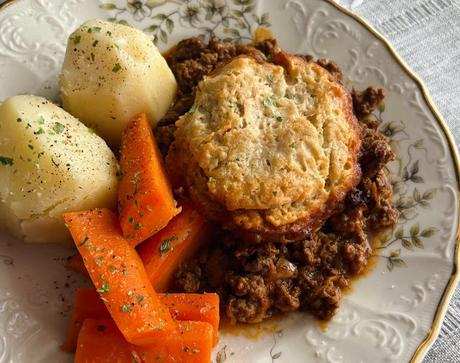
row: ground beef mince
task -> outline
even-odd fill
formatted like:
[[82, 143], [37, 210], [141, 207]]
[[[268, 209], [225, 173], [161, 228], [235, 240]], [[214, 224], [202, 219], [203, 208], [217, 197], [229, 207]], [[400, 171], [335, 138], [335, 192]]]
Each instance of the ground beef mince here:
[[[180, 266], [176, 274], [175, 287], [177, 291], [193, 292], [214, 291], [220, 294], [223, 314], [233, 323], [257, 323], [277, 313], [300, 310], [307, 311], [321, 319], [328, 319], [337, 311], [343, 292], [350, 284], [351, 278], [364, 271], [372, 254], [372, 246], [369, 240], [369, 234], [394, 225], [398, 218], [398, 212], [391, 203], [392, 191], [384, 169], [386, 164], [396, 158], [385, 136], [378, 131], [376, 122], [371, 120], [371, 114], [384, 98], [383, 90], [370, 87], [362, 92], [352, 91], [354, 112], [360, 121], [363, 136], [360, 161], [363, 174], [360, 184], [347, 195], [340, 212], [332, 216], [317, 230], [312, 232], [304, 239], [289, 243], [281, 242], [266, 242], [251, 244], [242, 241], [228, 232], [222, 230], [217, 237], [196, 256]], [[272, 61], [276, 63], [278, 47], [275, 40], [269, 40], [249, 46], [238, 45], [211, 38], [207, 44], [201, 38], [191, 38], [180, 42], [166, 57], [179, 85], [177, 100], [163, 120], [159, 124], [155, 133], [162, 151], [166, 153], [174, 136], [174, 122], [192, 106], [195, 87], [203, 77], [213, 71], [218, 64], [241, 54], [247, 54], [260, 61]], [[325, 60], [317, 60], [318, 64], [325, 68], [338, 80], [342, 80], [342, 72], [335, 63]], [[309, 61], [315, 61], [311, 56], [303, 56]]]
[[384, 98], [384, 90], [379, 88], [373, 87], [371, 86], [361, 92], [357, 91], [354, 88], [352, 91], [352, 96], [354, 111], [357, 117], [361, 119], [366, 117], [372, 114], [376, 107], [382, 103]]

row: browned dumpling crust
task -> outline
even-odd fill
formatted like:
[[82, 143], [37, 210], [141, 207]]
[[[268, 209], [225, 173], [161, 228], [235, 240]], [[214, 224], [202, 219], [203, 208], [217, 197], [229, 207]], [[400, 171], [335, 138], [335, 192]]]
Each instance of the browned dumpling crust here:
[[338, 210], [347, 192], [359, 182], [361, 173], [358, 163], [361, 135], [359, 126], [353, 113], [350, 95], [323, 67], [295, 56], [283, 54], [281, 65], [259, 62], [249, 57], [236, 57], [199, 83], [193, 108], [178, 120], [174, 141], [167, 157], [168, 169], [175, 179], [182, 179], [193, 201], [208, 218], [223, 223], [225, 227], [256, 239], [261, 236], [266, 240], [289, 240], [301, 237], [310, 229]]

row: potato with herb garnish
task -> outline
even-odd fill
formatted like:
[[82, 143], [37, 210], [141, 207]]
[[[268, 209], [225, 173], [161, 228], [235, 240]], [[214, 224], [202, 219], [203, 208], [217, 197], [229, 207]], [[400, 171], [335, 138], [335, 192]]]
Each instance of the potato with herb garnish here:
[[165, 60], [154, 45], [151, 38], [139, 30], [123, 25], [97, 20], [91, 20], [79, 27], [69, 38], [60, 81], [63, 106], [66, 110], [90, 127], [94, 128], [112, 147], [119, 143], [122, 131], [130, 120], [136, 115], [142, 112], [146, 112], [153, 127], [164, 115], [175, 97], [177, 85], [174, 77]]
[[114, 207], [116, 202], [117, 176], [118, 164], [111, 150], [101, 138], [71, 115], [62, 109], [41, 97], [21, 95], [10, 98], [0, 106], [0, 225], [29, 242], [61, 242], [70, 238], [62, 217], [63, 212], [75, 211], [97, 207]]

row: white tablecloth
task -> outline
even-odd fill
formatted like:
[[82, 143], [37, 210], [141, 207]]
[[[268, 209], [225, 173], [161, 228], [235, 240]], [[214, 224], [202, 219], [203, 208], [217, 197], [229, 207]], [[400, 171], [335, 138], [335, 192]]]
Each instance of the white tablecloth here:
[[[336, 0], [346, 6], [365, 19], [390, 40], [399, 53], [415, 72], [421, 77], [454, 136], [457, 146], [460, 146], [460, 0]], [[449, 308], [439, 337], [425, 358], [424, 363], [441, 363], [460, 362], [460, 287], [458, 287]]]

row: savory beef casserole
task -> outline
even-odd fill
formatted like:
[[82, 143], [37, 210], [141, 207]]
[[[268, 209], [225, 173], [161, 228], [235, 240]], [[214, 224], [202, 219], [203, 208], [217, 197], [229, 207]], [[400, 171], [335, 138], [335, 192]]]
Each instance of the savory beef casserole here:
[[206, 217], [217, 224], [217, 235], [210, 244], [195, 257], [180, 267], [175, 280], [176, 290], [189, 292], [216, 291], [221, 297], [223, 311], [231, 322], [257, 323], [279, 312], [305, 310], [322, 319], [330, 318], [337, 309], [344, 289], [348, 287], [352, 277], [363, 272], [372, 254], [369, 234], [394, 225], [399, 215], [391, 203], [392, 192], [384, 168], [395, 157], [384, 135], [377, 130], [378, 124], [372, 120], [372, 111], [384, 100], [383, 90], [371, 87], [362, 92], [349, 93], [343, 85], [341, 71], [335, 63], [306, 56], [291, 55], [281, 50], [273, 39], [249, 45], [238, 45], [211, 38], [207, 44], [197, 37], [181, 41], [166, 57], [178, 83], [179, 87], [177, 100], [154, 132], [166, 160], [166, 165], [177, 188], [177, 197], [188, 199]]

